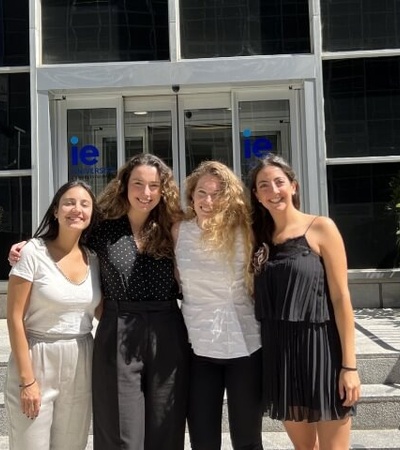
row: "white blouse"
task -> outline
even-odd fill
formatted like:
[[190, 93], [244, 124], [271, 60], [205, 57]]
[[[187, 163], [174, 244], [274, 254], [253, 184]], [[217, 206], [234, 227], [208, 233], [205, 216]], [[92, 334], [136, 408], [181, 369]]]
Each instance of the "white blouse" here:
[[195, 221], [185, 221], [180, 223], [178, 237], [175, 250], [177, 265], [181, 279], [183, 296], [182, 311], [193, 350], [196, 355], [224, 359], [248, 356], [261, 347], [260, 327], [258, 322], [255, 318], [253, 301], [249, 295], [246, 287], [244, 275], [245, 260], [244, 243], [242, 235], [238, 230], [235, 246], [234, 258], [231, 264], [222, 254], [204, 248], [201, 239], [201, 231]]

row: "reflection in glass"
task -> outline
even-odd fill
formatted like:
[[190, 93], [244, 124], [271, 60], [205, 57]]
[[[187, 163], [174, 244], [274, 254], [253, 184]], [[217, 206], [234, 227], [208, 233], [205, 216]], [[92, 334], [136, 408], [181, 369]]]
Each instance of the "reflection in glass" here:
[[31, 177], [18, 177], [12, 178], [6, 177], [0, 179], [0, 280], [7, 280], [10, 267], [7, 259], [10, 246], [15, 243], [26, 239], [30, 237], [32, 233], [32, 208]]
[[323, 61], [325, 107], [326, 139], [328, 157], [373, 156], [400, 155], [400, 57], [390, 57], [388, 58], [371, 58], [336, 61]]
[[231, 111], [224, 108], [219, 109], [194, 109], [186, 110], [184, 114], [185, 120], [185, 139], [186, 161], [186, 175], [189, 175], [197, 165], [206, 160], [218, 160], [233, 169], [232, 132]]
[[172, 120], [170, 111], [139, 111], [131, 112], [125, 112], [125, 154], [126, 160], [135, 154], [144, 152], [153, 154], [159, 157], [171, 168], [173, 168], [172, 141]]
[[117, 169], [117, 150], [116, 127], [116, 110], [113, 108], [105, 108], [103, 109], [74, 109], [68, 110], [67, 115], [68, 157], [68, 179], [72, 179], [77, 178], [85, 180], [93, 189], [96, 194], [99, 194], [108, 182], [115, 176]]
[[323, 50], [328, 51], [375, 50], [373, 49], [397, 48], [400, 46], [400, 25], [398, 8], [399, 4], [398, 0], [386, 0], [382, 2], [375, 0], [321, 0], [321, 14], [323, 41]]
[[239, 102], [240, 155], [242, 180], [247, 184], [249, 172], [256, 163], [257, 159], [264, 156], [269, 153], [274, 153], [282, 156], [290, 162], [291, 155], [290, 148], [290, 140], [289, 125], [290, 121], [288, 100], [265, 100], [261, 101], [245, 101]]
[[30, 96], [29, 74], [0, 74], [0, 170], [18, 170], [31, 168], [31, 147], [30, 124]]
[[2, 0], [0, 3], [0, 66], [29, 66], [29, 0]]
[[391, 205], [393, 190], [392, 179], [400, 170], [400, 163], [383, 164], [367, 164], [359, 165], [355, 164], [339, 166], [328, 166], [327, 168], [330, 215], [335, 221], [344, 238], [347, 252], [349, 269], [386, 268], [399, 267], [399, 249], [396, 245], [396, 235], [397, 219], [396, 214]]
[[269, 0], [268, 2], [260, 0], [222, 0], [218, 2], [210, 2], [206, 0], [180, 0], [181, 41], [181, 51], [183, 58], [204, 58], [230, 56], [242, 56], [268, 54], [310, 53], [309, 13], [307, 0]]
[[48, 64], [82, 62], [129, 61], [169, 60], [168, 9], [168, 0], [136, 0], [132, 1], [116, 0], [42, 0], [41, 4], [42, 14], [42, 21], [43, 63]]

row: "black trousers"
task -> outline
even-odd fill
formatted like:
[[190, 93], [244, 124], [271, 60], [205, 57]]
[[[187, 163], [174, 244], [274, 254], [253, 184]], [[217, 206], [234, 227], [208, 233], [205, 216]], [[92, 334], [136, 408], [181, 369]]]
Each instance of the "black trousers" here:
[[179, 308], [175, 302], [167, 302], [119, 303], [105, 302], [105, 308], [96, 332], [93, 359], [93, 422], [94, 450], [183, 450], [187, 407], [190, 355], [186, 328]]
[[230, 433], [233, 449], [238, 450], [262, 450], [262, 419], [263, 415], [262, 400], [262, 371], [261, 349], [249, 356], [231, 359], [217, 359], [198, 356], [192, 353], [189, 402], [188, 423], [192, 450], [221, 450], [221, 425], [224, 392], [226, 388]]

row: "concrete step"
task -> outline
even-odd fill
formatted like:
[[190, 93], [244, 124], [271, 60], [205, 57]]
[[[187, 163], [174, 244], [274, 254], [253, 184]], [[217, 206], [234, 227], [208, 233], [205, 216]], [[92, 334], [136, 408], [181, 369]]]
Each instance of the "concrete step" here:
[[[353, 419], [352, 429], [355, 431], [369, 431], [373, 432], [383, 430], [388, 430], [397, 431], [400, 427], [400, 385], [362, 385], [362, 392], [363, 397], [357, 406], [357, 414]], [[273, 420], [268, 417], [264, 417], [262, 429], [264, 433], [283, 432], [284, 429], [280, 421]], [[7, 419], [4, 404], [4, 399], [3, 394], [0, 394], [0, 436], [7, 436]], [[224, 403], [222, 425], [222, 429], [224, 433], [229, 433], [229, 425], [226, 405]], [[399, 441], [398, 449], [400, 449], [400, 439]]]
[[[400, 450], [400, 430], [383, 430], [365, 431], [353, 430], [351, 434], [351, 446], [349, 450], [363, 449], [372, 450]], [[263, 444], [264, 450], [293, 450], [293, 446], [290, 441], [285, 432], [269, 432], [263, 434]], [[221, 450], [232, 450], [229, 434], [223, 432]], [[8, 437], [0, 437], [0, 450], [8, 450]], [[91, 434], [88, 440], [88, 444], [85, 450], [93, 450], [93, 440]], [[186, 434], [185, 445], [185, 450], [190, 450], [190, 446], [188, 434]]]

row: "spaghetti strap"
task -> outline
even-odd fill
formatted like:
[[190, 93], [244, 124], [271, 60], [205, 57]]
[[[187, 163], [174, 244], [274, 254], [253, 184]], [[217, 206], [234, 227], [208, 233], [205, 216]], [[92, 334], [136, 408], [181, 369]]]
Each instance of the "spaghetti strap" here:
[[314, 222], [319, 216], [315, 216], [310, 223], [305, 231], [304, 235], [303, 236], [305, 237], [309, 229], [313, 224]]

